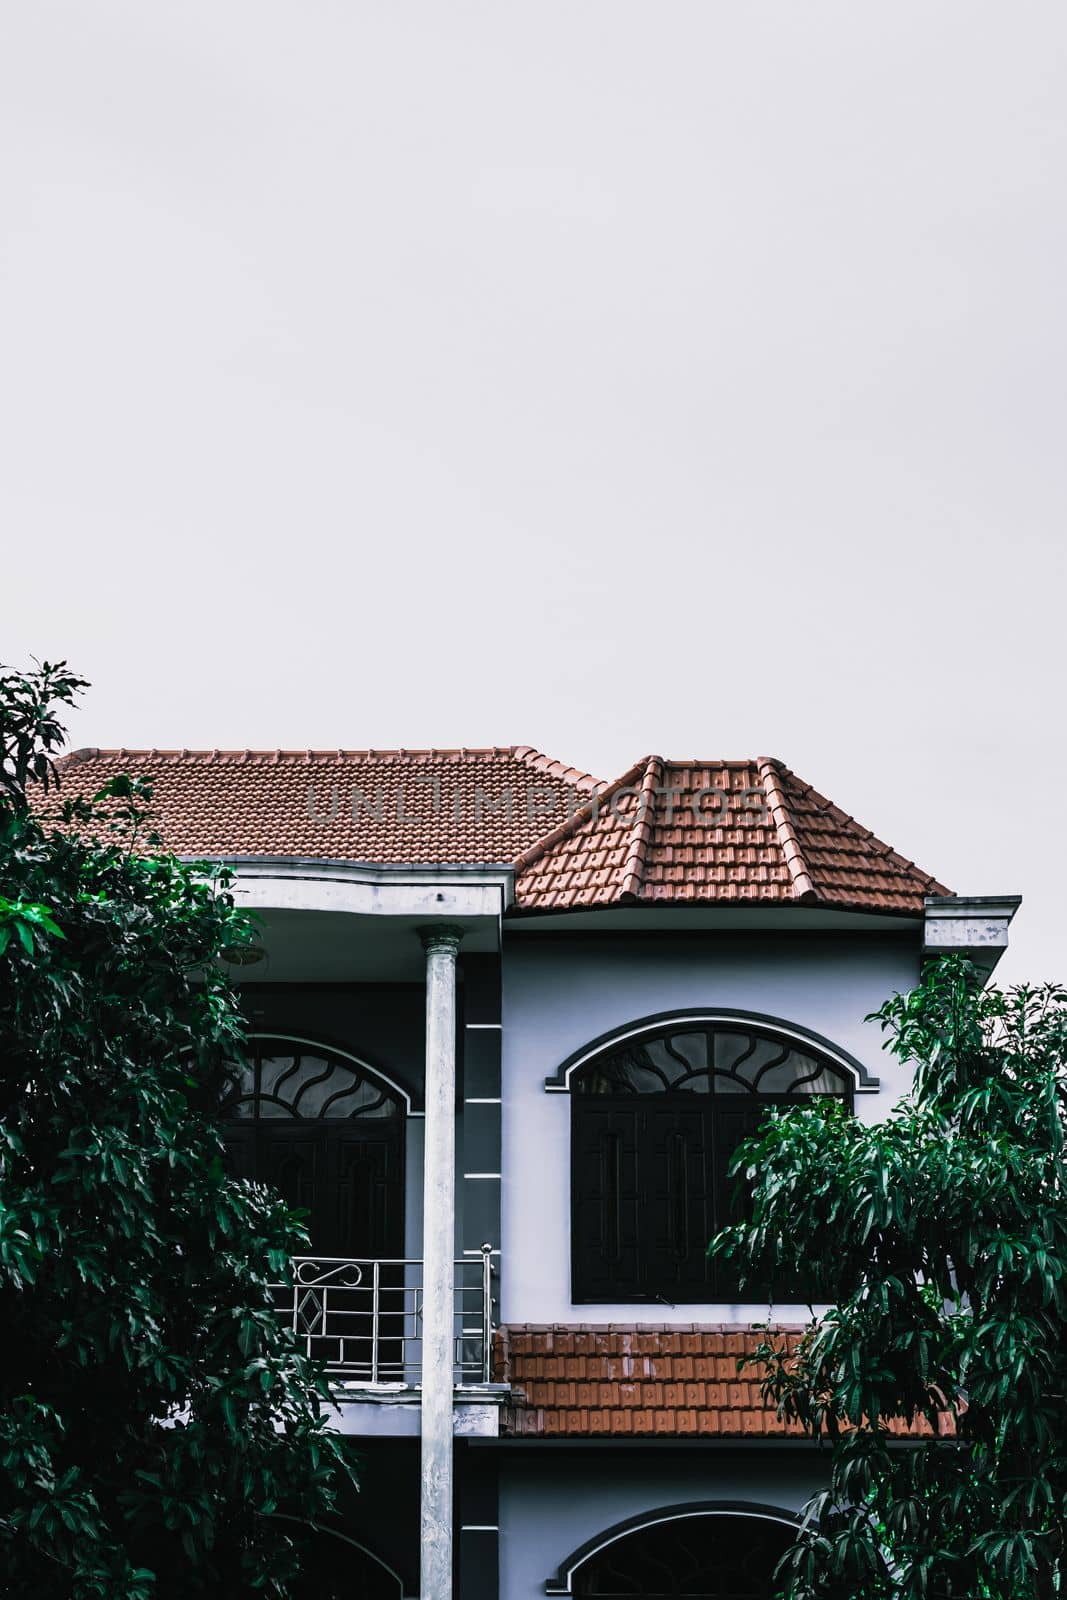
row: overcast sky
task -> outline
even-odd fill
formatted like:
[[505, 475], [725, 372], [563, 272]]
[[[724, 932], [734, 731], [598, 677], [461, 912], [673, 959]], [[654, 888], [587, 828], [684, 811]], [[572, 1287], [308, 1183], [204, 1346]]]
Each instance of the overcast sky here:
[[2, 658], [67, 657], [95, 686], [72, 726], [73, 743], [211, 747], [527, 743], [609, 779], [649, 750], [675, 757], [774, 754], [960, 893], [1025, 893], [1004, 975], [1067, 978], [1064, 696], [1067, 329], [1067, 6], [1050, 3], [574, 0], [490, 4], [275, 0], [7, 0], [0, 10], [0, 532], [4, 541]]

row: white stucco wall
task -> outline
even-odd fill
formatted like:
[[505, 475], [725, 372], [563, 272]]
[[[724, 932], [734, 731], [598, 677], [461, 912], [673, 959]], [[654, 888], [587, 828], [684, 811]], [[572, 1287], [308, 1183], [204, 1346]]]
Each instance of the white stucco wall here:
[[656, 1457], [646, 1451], [634, 1459], [585, 1450], [568, 1454], [554, 1453], [539, 1460], [528, 1455], [502, 1456], [499, 1503], [501, 1600], [532, 1600], [545, 1595], [544, 1583], [575, 1550], [607, 1529], [632, 1517], [650, 1515], [662, 1507], [710, 1501], [747, 1502], [797, 1513], [824, 1482], [823, 1464], [813, 1451], [793, 1458], [718, 1457], [705, 1449], [687, 1459]]
[[[512, 937], [505, 942], [503, 992], [502, 1321], [513, 1323], [754, 1321], [766, 1315], [766, 1305], [574, 1305], [570, 1298], [570, 1096], [545, 1092], [544, 1082], [566, 1058], [596, 1037], [648, 1015], [678, 1009], [719, 1006], [773, 1016], [814, 1031], [857, 1058], [882, 1083], [878, 1092], [857, 1095], [856, 1112], [867, 1121], [880, 1120], [907, 1086], [907, 1073], [881, 1048], [881, 1030], [863, 1020], [893, 992], [913, 987], [919, 972], [919, 942], [914, 935], [805, 934], [615, 936], [598, 938]], [[779, 1320], [806, 1320], [805, 1307], [777, 1306]]]

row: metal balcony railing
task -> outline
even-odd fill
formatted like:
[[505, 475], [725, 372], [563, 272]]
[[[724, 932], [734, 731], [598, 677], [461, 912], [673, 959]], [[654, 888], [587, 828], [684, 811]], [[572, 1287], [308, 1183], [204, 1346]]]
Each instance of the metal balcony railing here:
[[[422, 1361], [422, 1261], [393, 1259], [366, 1260], [317, 1256], [293, 1257], [289, 1280], [272, 1285], [276, 1310], [310, 1357], [324, 1362], [329, 1371], [350, 1381], [372, 1384], [418, 1384]], [[457, 1384], [487, 1384], [492, 1378], [492, 1329], [491, 1253], [485, 1248], [480, 1255], [455, 1261], [454, 1380]]]

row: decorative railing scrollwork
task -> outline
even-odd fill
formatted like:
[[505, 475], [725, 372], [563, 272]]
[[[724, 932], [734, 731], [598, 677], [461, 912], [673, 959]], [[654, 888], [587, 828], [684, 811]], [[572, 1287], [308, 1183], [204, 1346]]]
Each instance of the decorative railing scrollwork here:
[[[422, 1353], [422, 1262], [404, 1259], [361, 1260], [353, 1258], [301, 1256], [292, 1259], [290, 1277], [271, 1286], [276, 1310], [309, 1357], [320, 1361], [338, 1378], [371, 1384], [414, 1384], [420, 1380]], [[455, 1262], [454, 1375], [457, 1384], [489, 1383], [492, 1369], [492, 1319], [491, 1252], [484, 1248], [479, 1257], [467, 1257]]]

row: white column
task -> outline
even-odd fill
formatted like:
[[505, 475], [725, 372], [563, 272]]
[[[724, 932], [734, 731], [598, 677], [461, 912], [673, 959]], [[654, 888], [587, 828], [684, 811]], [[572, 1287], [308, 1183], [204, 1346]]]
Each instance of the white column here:
[[453, 1376], [455, 1224], [456, 964], [461, 932], [442, 924], [420, 930], [426, 954], [426, 1020], [422, 1378], [421, 1427], [421, 1600], [451, 1600], [453, 1589]]

